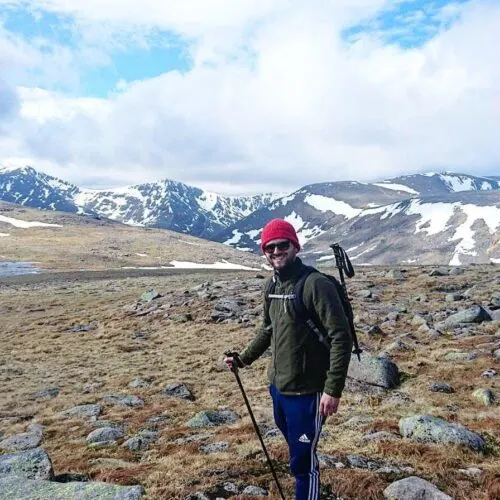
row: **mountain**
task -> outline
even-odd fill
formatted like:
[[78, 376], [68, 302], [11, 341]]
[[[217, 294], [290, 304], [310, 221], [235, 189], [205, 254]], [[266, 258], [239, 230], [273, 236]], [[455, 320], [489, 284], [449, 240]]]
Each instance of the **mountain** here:
[[280, 195], [271, 193], [261, 195], [241, 197], [223, 196], [181, 183], [168, 180], [109, 190], [95, 190], [83, 189], [28, 167], [18, 168], [0, 167], [0, 200], [16, 203], [35, 208], [79, 213], [94, 214], [131, 225], [168, 229], [208, 239], [223, 229], [266, 205]]
[[415, 198], [379, 207], [366, 209], [353, 218], [346, 220], [307, 244], [303, 254], [304, 260], [315, 263], [333, 261], [333, 256], [329, 246], [332, 242], [339, 242], [348, 253], [353, 264], [386, 264], [403, 263], [460, 265], [474, 262], [479, 263], [489, 262], [500, 263], [500, 189], [486, 192], [462, 192], [445, 195]]
[[75, 204], [74, 197], [79, 191], [78, 187], [74, 185], [37, 171], [31, 167], [13, 168], [0, 165], [0, 200], [23, 205], [30, 207], [48, 210], [55, 210], [76, 213], [82, 210]]
[[431, 196], [445, 197], [454, 192], [488, 192], [500, 189], [500, 183], [494, 180], [465, 174], [448, 173], [441, 174], [433, 173], [402, 176], [374, 183], [346, 182], [319, 183], [306, 186], [286, 197], [277, 200], [215, 235], [215, 240], [246, 251], [257, 251], [260, 241], [260, 232], [265, 223], [272, 218], [277, 217], [283, 218], [292, 223], [298, 232], [299, 239], [302, 245], [361, 215], [364, 209], [384, 206], [400, 201]]
[[471, 175], [448, 172], [438, 173], [430, 172], [423, 174], [418, 174], [402, 176], [376, 183], [375, 185], [396, 189], [407, 189], [410, 194], [420, 196], [431, 196], [450, 193], [454, 192], [491, 190], [500, 189], [500, 183], [498, 179], [485, 177], [479, 177]]

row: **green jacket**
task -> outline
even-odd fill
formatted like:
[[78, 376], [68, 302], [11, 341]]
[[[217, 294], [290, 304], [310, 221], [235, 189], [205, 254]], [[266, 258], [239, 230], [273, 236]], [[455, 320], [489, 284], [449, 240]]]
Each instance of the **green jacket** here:
[[300, 323], [295, 317], [291, 301], [294, 285], [303, 270], [301, 259], [297, 258], [287, 269], [275, 274], [276, 284], [274, 294], [289, 296], [288, 298], [264, 300], [263, 323], [256, 336], [242, 352], [240, 357], [245, 365], [250, 365], [271, 346], [272, 356], [268, 371], [269, 382], [275, 385], [279, 391], [285, 394], [304, 394], [316, 392], [324, 392], [335, 397], [340, 397], [344, 388], [353, 344], [349, 326], [342, 307], [335, 285], [319, 273], [315, 272], [308, 276], [304, 285], [303, 301], [308, 310], [314, 310], [322, 330], [331, 342], [330, 352], [318, 339], [317, 335], [305, 325]]

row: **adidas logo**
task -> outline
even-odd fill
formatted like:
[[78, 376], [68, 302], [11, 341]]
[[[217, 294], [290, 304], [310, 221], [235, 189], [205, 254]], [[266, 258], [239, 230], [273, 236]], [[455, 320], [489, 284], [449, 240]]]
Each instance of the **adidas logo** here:
[[305, 443], [310, 443], [310, 441], [306, 434], [304, 434], [299, 437], [299, 441]]

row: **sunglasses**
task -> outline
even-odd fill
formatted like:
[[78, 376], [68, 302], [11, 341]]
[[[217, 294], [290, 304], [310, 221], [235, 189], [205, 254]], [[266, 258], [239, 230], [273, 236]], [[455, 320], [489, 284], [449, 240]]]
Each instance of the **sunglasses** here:
[[271, 243], [267, 245], [263, 248], [266, 253], [273, 253], [276, 248], [279, 250], [287, 250], [290, 246], [291, 242], [289, 241], [284, 241], [276, 243]]

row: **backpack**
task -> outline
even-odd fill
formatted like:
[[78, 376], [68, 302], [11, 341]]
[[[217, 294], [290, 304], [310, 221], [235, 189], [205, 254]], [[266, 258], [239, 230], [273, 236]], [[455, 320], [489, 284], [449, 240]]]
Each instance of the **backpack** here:
[[[340, 299], [343, 309], [344, 314], [348, 322], [353, 340], [354, 348], [353, 353], [356, 354], [359, 360], [362, 351], [359, 346], [354, 326], [354, 315], [352, 307], [344, 285], [343, 285], [332, 275], [322, 272], [311, 266], [304, 266], [304, 269], [294, 286], [293, 292], [291, 297], [292, 307], [297, 318], [312, 330], [317, 336], [319, 341], [329, 350], [331, 345], [325, 336], [314, 311], [309, 311], [303, 301], [303, 295], [304, 285], [307, 278], [311, 273], [316, 272], [327, 278], [334, 284]], [[274, 277], [269, 282], [265, 296], [266, 300], [273, 298], [275, 287], [275, 282]]]

